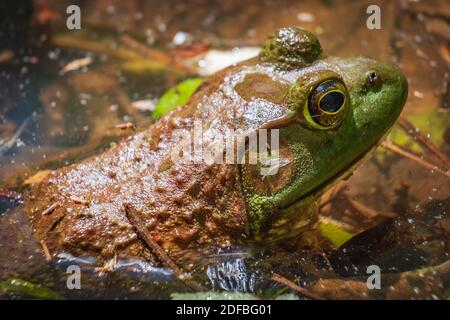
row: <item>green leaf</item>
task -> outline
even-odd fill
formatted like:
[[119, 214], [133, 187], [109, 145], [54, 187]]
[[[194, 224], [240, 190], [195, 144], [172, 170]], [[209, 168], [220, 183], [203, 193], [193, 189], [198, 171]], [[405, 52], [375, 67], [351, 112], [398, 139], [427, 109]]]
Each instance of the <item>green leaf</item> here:
[[1, 289], [14, 294], [36, 298], [44, 299], [48, 299], [61, 300], [65, 298], [52, 290], [41, 285], [32, 283], [21, 279], [14, 278], [0, 283], [0, 289]]
[[321, 232], [323, 236], [327, 238], [337, 247], [341, 246], [343, 244], [349, 240], [353, 237], [353, 235], [336, 224], [320, 222], [319, 226]]
[[[426, 110], [422, 112], [408, 115], [407, 119], [423, 133], [429, 136], [430, 139], [436, 146], [441, 147], [445, 145], [445, 142], [443, 133], [447, 128], [450, 118], [449, 114], [438, 111], [434, 109], [432, 110]], [[389, 134], [388, 139], [398, 144], [409, 148], [414, 151], [421, 152], [423, 151], [419, 144], [418, 144], [398, 126], [394, 126]]]
[[287, 294], [283, 294], [276, 297], [275, 300], [299, 300], [299, 297], [297, 295], [290, 293], [285, 293]]
[[[220, 292], [208, 291], [210, 292], [186, 293], [175, 293], [171, 294], [171, 299], [174, 300], [258, 300], [262, 299], [250, 293], [230, 292]], [[275, 300], [300, 300], [295, 294], [283, 294], [276, 297], [275, 296]]]
[[230, 292], [220, 292], [208, 291], [210, 292], [187, 293], [171, 293], [171, 300], [258, 300], [258, 297], [248, 293]]
[[200, 78], [194, 78], [192, 79], [188, 79], [182, 82], [181, 83], [165, 92], [156, 105], [153, 114], [153, 118], [157, 119], [161, 117], [169, 112], [178, 106], [185, 104], [189, 99], [202, 82], [204, 80]]

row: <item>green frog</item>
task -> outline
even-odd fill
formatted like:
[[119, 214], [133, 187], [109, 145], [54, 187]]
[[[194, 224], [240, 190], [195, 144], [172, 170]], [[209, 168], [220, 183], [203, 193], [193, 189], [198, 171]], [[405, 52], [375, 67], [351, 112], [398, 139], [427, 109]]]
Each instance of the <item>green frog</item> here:
[[[35, 236], [47, 246], [50, 253], [68, 252], [77, 255], [93, 255], [105, 260], [114, 257], [144, 257], [151, 253], [127, 214], [127, 207], [138, 213], [141, 222], [154, 241], [174, 259], [180, 259], [186, 251], [207, 247], [226, 247], [246, 243], [264, 246], [285, 241], [296, 241], [317, 225], [317, 199], [334, 183], [349, 176], [356, 167], [377, 145], [399, 116], [407, 96], [407, 82], [401, 71], [395, 66], [366, 57], [339, 58], [325, 55], [316, 35], [297, 27], [285, 27], [267, 37], [258, 57], [230, 66], [205, 79], [186, 104], [172, 111], [147, 129], [127, 138], [105, 152], [69, 166], [52, 171], [46, 178], [26, 191], [24, 206], [32, 225]], [[220, 148], [213, 161], [202, 161], [185, 151], [201, 149], [214, 140], [215, 146], [230, 143], [233, 148], [236, 141], [217, 143], [217, 139], [238, 131], [244, 134], [244, 160], [250, 157], [252, 144], [249, 137], [254, 133], [259, 137], [265, 133], [267, 138], [256, 143], [266, 148], [256, 150], [258, 162], [239, 161], [237, 154], [226, 154], [231, 149]], [[202, 129], [200, 142], [180, 139], [175, 132], [195, 132], [198, 125]], [[274, 166], [262, 173], [267, 164], [263, 156], [272, 159], [278, 158]]]

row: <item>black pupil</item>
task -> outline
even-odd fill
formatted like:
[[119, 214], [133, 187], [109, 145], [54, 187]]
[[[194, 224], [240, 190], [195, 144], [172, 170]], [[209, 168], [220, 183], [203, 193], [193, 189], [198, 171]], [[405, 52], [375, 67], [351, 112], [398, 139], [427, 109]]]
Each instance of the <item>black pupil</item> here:
[[324, 95], [320, 101], [320, 107], [323, 111], [332, 113], [337, 111], [340, 109], [344, 102], [345, 98], [343, 94], [340, 92], [334, 91], [328, 93]]

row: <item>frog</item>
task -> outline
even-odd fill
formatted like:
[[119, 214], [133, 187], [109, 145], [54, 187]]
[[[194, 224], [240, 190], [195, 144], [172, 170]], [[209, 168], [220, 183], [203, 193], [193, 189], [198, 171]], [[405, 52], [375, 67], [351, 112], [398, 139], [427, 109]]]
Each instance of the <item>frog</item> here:
[[[363, 56], [345, 57], [326, 56], [318, 39], [313, 33], [296, 26], [279, 28], [264, 40], [260, 53], [251, 59], [234, 64], [206, 78], [185, 104], [171, 111], [149, 127], [126, 138], [107, 150], [78, 162], [52, 171], [41, 181], [33, 185], [25, 192], [23, 207], [31, 224], [34, 236], [43, 243], [52, 255], [63, 252], [78, 256], [93, 256], [106, 261], [112, 257], [144, 257], [155, 260], [155, 255], [138, 230], [144, 228], [154, 242], [176, 261], [183, 259], [187, 252], [211, 247], [226, 248], [242, 244], [261, 246], [292, 241], [309, 245], [305, 236], [318, 225], [318, 198], [340, 180], [347, 178], [373, 151], [387, 134], [401, 113], [407, 97], [408, 85], [405, 77], [397, 66]], [[199, 143], [202, 147], [217, 136], [239, 131], [248, 137], [259, 130], [267, 133], [267, 153], [282, 159], [269, 174], [261, 174], [262, 162], [228, 161], [202, 161], [189, 154], [174, 159], [174, 154], [183, 154], [184, 147], [198, 143], [189, 139], [183, 144], [174, 132], [194, 132], [200, 122], [204, 140]], [[140, 227], [129, 216], [128, 209], [139, 215]], [[244, 155], [248, 156], [250, 146], [244, 142]]]

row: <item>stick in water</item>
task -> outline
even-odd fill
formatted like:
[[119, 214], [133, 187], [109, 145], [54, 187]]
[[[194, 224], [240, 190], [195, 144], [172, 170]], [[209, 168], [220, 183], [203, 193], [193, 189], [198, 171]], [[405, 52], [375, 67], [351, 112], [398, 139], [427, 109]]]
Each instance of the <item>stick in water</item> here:
[[145, 224], [141, 217], [141, 212], [129, 204], [124, 204], [126, 215], [131, 224], [145, 243], [160, 260], [166, 267], [171, 269], [176, 274], [179, 279], [184, 281], [188, 285], [192, 288], [199, 291], [206, 291], [206, 288], [200, 284], [194, 281], [186, 279], [186, 273], [179, 267], [175, 263], [168, 255], [161, 246], [158, 245], [153, 239], [149, 231], [146, 229]]

